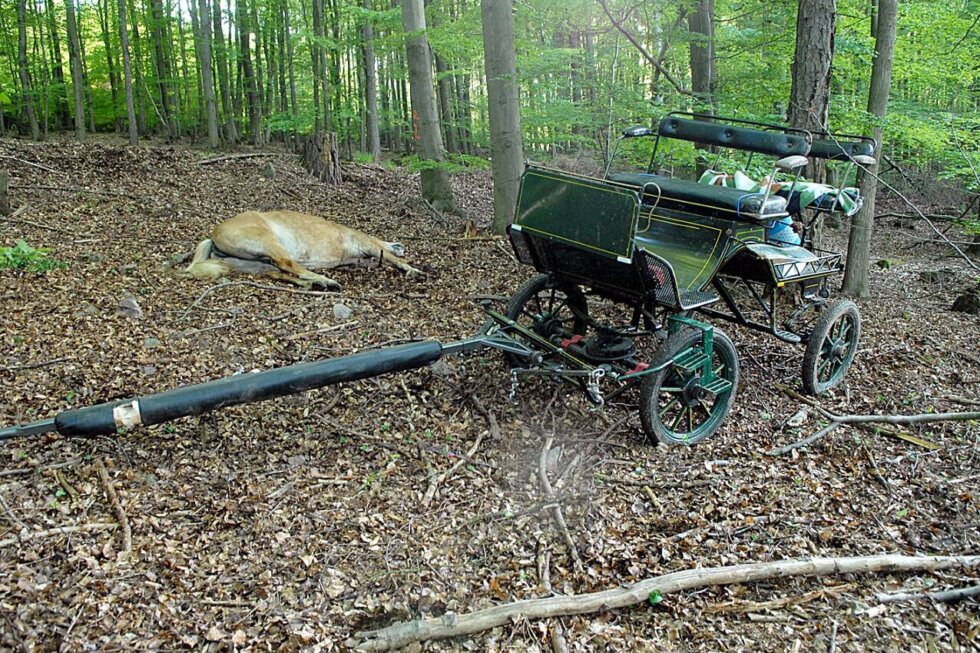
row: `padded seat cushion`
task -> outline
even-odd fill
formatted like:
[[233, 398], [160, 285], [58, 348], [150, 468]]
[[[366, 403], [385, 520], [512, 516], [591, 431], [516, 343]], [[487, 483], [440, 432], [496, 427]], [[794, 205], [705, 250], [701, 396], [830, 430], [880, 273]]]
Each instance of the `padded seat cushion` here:
[[[670, 200], [689, 205], [683, 209], [696, 213], [703, 207], [728, 212], [730, 218], [741, 218], [754, 220], [775, 218], [786, 214], [787, 199], [774, 194], [765, 199], [762, 193], [750, 193], [732, 188], [702, 184], [697, 182], [649, 174], [609, 174], [609, 181], [642, 191], [644, 185], [653, 182], [659, 187], [664, 200]], [[657, 195], [655, 189], [648, 189], [644, 199], [649, 201]]]
[[783, 131], [774, 131], [735, 126], [727, 124], [688, 119], [669, 116], [659, 121], [658, 132], [661, 137], [671, 138], [716, 145], [721, 147], [770, 154], [781, 158], [792, 155], [806, 155], [809, 150], [808, 138], [802, 133], [787, 133]]

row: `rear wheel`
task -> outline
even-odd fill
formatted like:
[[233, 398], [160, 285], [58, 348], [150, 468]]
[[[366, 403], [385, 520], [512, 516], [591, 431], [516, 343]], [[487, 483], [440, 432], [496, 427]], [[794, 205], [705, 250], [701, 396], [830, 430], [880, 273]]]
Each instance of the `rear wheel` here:
[[838, 300], [827, 305], [814, 323], [805, 351], [802, 369], [802, 379], [804, 390], [811, 395], [818, 395], [826, 392], [841, 383], [856, 354], [861, 328], [860, 314], [855, 303], [849, 300]]
[[[722, 392], [712, 393], [702, 384], [701, 369], [689, 370], [673, 365], [644, 379], [640, 392], [640, 414], [644, 432], [658, 443], [670, 445], [693, 444], [713, 434], [725, 419], [731, 407], [737, 389], [739, 370], [737, 355], [732, 341], [723, 332], [714, 329], [711, 365], [716, 377], [727, 381], [732, 385]], [[674, 358], [689, 349], [694, 353], [703, 352], [701, 331], [688, 328], [669, 336], [654, 361], [653, 366], [657, 366]]]
[[[543, 274], [533, 278], [523, 285], [512, 297], [507, 309], [507, 317], [545, 339], [550, 339], [556, 336], [568, 337], [574, 334], [584, 334], [587, 327], [588, 317], [588, 305], [584, 294], [578, 286], [557, 279], [550, 275]], [[526, 359], [512, 354], [506, 356], [514, 366], [526, 366]]]

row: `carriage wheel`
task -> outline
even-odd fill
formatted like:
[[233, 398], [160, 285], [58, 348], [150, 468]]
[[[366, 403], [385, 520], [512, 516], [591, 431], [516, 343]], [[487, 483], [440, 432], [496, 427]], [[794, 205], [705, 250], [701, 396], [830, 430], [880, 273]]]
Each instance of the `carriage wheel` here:
[[802, 379], [804, 390], [811, 395], [819, 395], [838, 385], [843, 379], [855, 356], [860, 335], [861, 321], [857, 306], [851, 300], [838, 300], [827, 305], [815, 322], [807, 344], [803, 360]]
[[[730, 381], [730, 389], [715, 395], [703, 391], [699, 370], [689, 371], [673, 365], [644, 379], [640, 393], [640, 416], [645, 433], [656, 442], [669, 445], [693, 444], [713, 434], [722, 423], [730, 409], [736, 393], [739, 374], [738, 358], [733, 343], [723, 332], [715, 328], [711, 364], [716, 376]], [[700, 330], [684, 329], [668, 337], [652, 366], [658, 366], [690, 348], [700, 349], [702, 340]]]
[[[546, 339], [550, 339], [555, 336], [567, 337], [573, 334], [584, 334], [587, 326], [588, 312], [588, 305], [584, 294], [578, 286], [557, 279], [546, 273], [533, 278], [523, 285], [512, 297], [507, 309], [507, 316], [511, 319]], [[509, 361], [516, 366], [526, 366], [526, 360], [522, 357], [511, 354], [506, 354]]]

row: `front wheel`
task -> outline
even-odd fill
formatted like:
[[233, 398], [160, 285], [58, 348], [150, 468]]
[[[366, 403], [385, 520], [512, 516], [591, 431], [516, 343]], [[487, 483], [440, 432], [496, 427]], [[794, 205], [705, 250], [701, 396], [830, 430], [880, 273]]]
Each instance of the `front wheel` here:
[[[721, 331], [714, 329], [711, 366], [715, 376], [730, 383], [727, 389], [716, 393], [709, 392], [702, 381], [700, 368], [688, 369], [675, 364], [645, 378], [641, 386], [640, 409], [641, 421], [646, 435], [662, 445], [693, 444], [713, 434], [724, 420], [730, 409], [736, 393], [739, 374], [738, 358], [732, 341]], [[687, 328], [669, 336], [652, 365], [658, 366], [689, 350], [693, 356], [703, 351], [701, 330]]]
[[855, 356], [860, 335], [861, 325], [860, 315], [856, 304], [849, 300], [838, 300], [827, 305], [814, 323], [805, 351], [802, 369], [802, 380], [804, 389], [808, 394], [817, 395], [824, 393], [841, 383]]
[[[515, 292], [510, 301], [507, 310], [507, 317], [545, 339], [550, 340], [555, 337], [568, 337], [574, 334], [584, 334], [588, 324], [588, 305], [584, 294], [578, 286], [557, 279], [551, 275], [541, 274], [531, 279]], [[513, 354], [506, 354], [513, 366], [521, 367], [527, 364], [526, 360]]]

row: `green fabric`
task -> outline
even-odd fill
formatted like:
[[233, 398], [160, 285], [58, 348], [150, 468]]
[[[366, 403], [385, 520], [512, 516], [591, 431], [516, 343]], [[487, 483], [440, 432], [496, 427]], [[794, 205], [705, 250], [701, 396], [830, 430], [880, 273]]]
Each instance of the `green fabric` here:
[[[837, 209], [843, 211], [848, 216], [852, 215], [861, 206], [853, 199], [852, 194], [857, 195], [857, 189], [849, 187], [845, 189], [838, 195], [838, 189], [827, 185], [800, 180], [795, 183], [794, 192], [799, 193], [801, 210], [815, 203], [825, 195], [831, 198], [837, 196], [838, 200]], [[763, 185], [741, 173], [737, 173], [741, 179], [747, 180], [749, 183], [737, 183], [736, 176], [717, 171], [708, 170], [699, 178], [699, 183], [732, 187], [751, 192], [765, 192]], [[789, 190], [791, 183], [778, 184], [780, 190]]]

